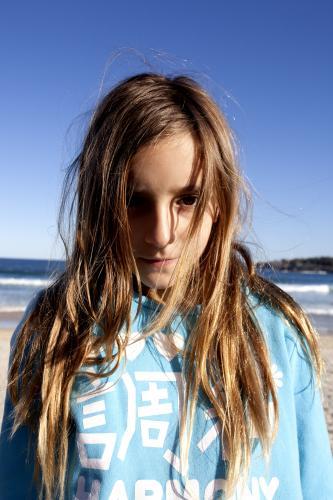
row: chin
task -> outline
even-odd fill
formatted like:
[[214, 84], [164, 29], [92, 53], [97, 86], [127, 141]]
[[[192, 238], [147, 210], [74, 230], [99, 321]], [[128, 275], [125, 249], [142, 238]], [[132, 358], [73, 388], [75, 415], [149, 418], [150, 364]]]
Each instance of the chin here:
[[171, 279], [171, 276], [166, 276], [160, 275], [159, 277], [156, 273], [156, 276], [148, 276], [140, 275], [142, 284], [149, 288], [157, 290], [164, 290], [169, 287]]
[[157, 281], [149, 280], [142, 280], [142, 283], [147, 287], [151, 289], [162, 291], [169, 287], [169, 283], [170, 285], [170, 280], [168, 281], [161, 280]]

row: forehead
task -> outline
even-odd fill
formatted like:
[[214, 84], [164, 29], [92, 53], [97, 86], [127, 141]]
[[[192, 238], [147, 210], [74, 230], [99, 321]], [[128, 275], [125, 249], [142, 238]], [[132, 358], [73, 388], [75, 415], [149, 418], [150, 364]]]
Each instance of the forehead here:
[[135, 154], [130, 163], [130, 179], [133, 186], [136, 191], [155, 192], [153, 193], [166, 192], [174, 193], [188, 186], [200, 186], [202, 175], [198, 163], [196, 148], [195, 142], [191, 134], [178, 134], [174, 136], [162, 138], [155, 143], [149, 144], [143, 147]]

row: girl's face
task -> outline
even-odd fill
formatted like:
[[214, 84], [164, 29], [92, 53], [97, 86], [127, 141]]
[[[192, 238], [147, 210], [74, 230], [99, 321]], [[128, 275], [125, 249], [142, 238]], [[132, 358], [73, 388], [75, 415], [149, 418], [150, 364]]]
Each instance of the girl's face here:
[[[158, 292], [164, 290], [171, 285], [171, 277], [185, 242], [192, 216], [196, 206], [201, 187], [201, 172], [194, 178], [193, 173], [195, 150], [195, 145], [191, 134], [179, 134], [172, 137], [164, 138], [154, 145], [148, 145], [141, 148], [132, 159], [130, 167], [130, 174], [133, 187], [133, 193], [128, 204], [128, 216], [131, 233], [131, 243], [142, 284]], [[213, 207], [209, 206], [204, 214], [199, 235], [194, 243], [197, 250], [197, 258], [201, 257], [209, 238], [213, 221]]]

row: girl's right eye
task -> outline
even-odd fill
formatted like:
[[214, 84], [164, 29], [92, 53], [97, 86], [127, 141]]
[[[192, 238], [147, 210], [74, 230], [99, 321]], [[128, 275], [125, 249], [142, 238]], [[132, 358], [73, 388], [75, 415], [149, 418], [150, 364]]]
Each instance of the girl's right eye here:
[[127, 203], [127, 208], [139, 208], [143, 206], [147, 203], [147, 201], [144, 197], [139, 195], [139, 194], [134, 193], [128, 198]]

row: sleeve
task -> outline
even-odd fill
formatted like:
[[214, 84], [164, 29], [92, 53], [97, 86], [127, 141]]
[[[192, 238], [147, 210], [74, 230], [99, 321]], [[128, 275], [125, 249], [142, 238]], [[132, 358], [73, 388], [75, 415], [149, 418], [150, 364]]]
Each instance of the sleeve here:
[[[37, 500], [38, 494], [33, 482], [34, 464], [34, 447], [33, 437], [26, 426], [21, 426], [16, 432], [12, 438], [10, 436], [13, 423], [13, 406], [7, 389], [6, 393], [3, 418], [0, 436], [0, 496], [1, 500], [16, 500], [20, 499], [31, 500]], [[14, 347], [19, 333], [24, 322], [36, 304], [37, 298], [36, 296], [29, 304], [19, 324], [16, 328], [11, 339], [9, 366], [11, 362]]]
[[290, 360], [293, 373], [294, 383], [294, 391], [297, 426], [297, 433], [301, 483], [303, 496], [304, 500], [312, 500], [316, 498], [323, 500], [333, 500], [333, 465], [332, 456], [320, 391], [318, 387], [314, 370], [303, 350], [299, 342], [295, 342]]

